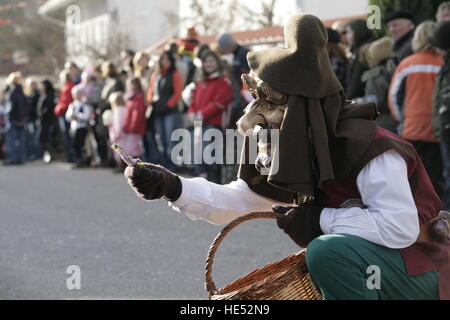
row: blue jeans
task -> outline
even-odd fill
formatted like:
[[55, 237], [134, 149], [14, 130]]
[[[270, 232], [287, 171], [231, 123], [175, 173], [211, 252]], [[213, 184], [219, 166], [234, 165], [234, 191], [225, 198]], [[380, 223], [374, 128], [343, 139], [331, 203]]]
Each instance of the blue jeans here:
[[171, 152], [173, 148], [176, 144], [176, 141], [171, 141], [171, 135], [174, 130], [180, 127], [181, 123], [180, 113], [173, 113], [175, 114], [160, 115], [156, 115], [155, 120], [155, 126], [156, 132], [159, 138], [159, 147], [160, 161], [161, 165], [170, 170], [176, 170], [177, 166], [172, 162], [171, 157]]
[[445, 141], [447, 142], [441, 142], [441, 150], [443, 165], [443, 176], [444, 184], [443, 189], [444, 189], [442, 198], [443, 204], [443, 208], [447, 210], [450, 210], [450, 141]]
[[[221, 127], [209, 124], [204, 124], [202, 127], [202, 131], [201, 144], [200, 149], [195, 140], [195, 135], [192, 129], [191, 134], [193, 139], [192, 144], [193, 151], [192, 158], [196, 152], [201, 152], [201, 154], [196, 156], [199, 157], [200, 155], [202, 162], [199, 164], [195, 164], [194, 167], [195, 173], [200, 176], [206, 176], [209, 181], [216, 183], [221, 183], [221, 166], [220, 161], [223, 161], [223, 159], [215, 159], [219, 161], [218, 163], [207, 164], [204, 159], [206, 147], [217, 142], [213, 141], [204, 141], [204, 135], [209, 129], [213, 129], [217, 130], [222, 131]], [[216, 155], [214, 150], [211, 155], [207, 155], [213, 157], [213, 159], [217, 158], [220, 155]], [[222, 153], [225, 147], [222, 144]], [[191, 162], [194, 163], [194, 157]]]
[[41, 155], [41, 149], [39, 143], [39, 139], [38, 128], [37, 124], [34, 120], [33, 122], [29, 122], [26, 127], [26, 147], [27, 157], [29, 160], [33, 160], [38, 159]]
[[26, 130], [24, 126], [17, 126], [12, 123], [10, 127], [6, 134], [7, 159], [10, 163], [23, 163], [26, 159]]
[[40, 127], [39, 134], [39, 141], [41, 153], [41, 157], [43, 152], [48, 151], [49, 151], [53, 141], [52, 140], [52, 132], [54, 128], [52, 124], [47, 122], [42, 122]]
[[160, 164], [160, 156], [157, 143], [154, 132], [150, 130], [148, 130], [143, 138], [144, 152], [143, 157], [143, 161], [152, 163], [156, 164]]
[[69, 122], [66, 121], [64, 116], [60, 116], [62, 117], [58, 117], [58, 122], [60, 129], [60, 131], [64, 139], [64, 141], [67, 157], [67, 162], [74, 162], [75, 160], [75, 156], [73, 148], [73, 140], [70, 134], [70, 126]]

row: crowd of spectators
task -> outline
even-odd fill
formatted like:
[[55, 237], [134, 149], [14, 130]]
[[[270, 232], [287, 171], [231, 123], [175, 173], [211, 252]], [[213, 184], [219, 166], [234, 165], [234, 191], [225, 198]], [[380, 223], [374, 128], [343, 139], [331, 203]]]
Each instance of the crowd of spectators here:
[[[194, 144], [199, 144], [202, 151], [206, 146], [196, 135], [192, 120], [202, 120], [203, 130], [211, 128], [222, 130], [235, 127], [236, 122], [242, 114], [249, 96], [241, 81], [241, 75], [249, 72], [246, 56], [249, 49], [240, 45], [229, 33], [221, 34], [213, 45], [199, 43], [195, 29], [190, 27], [186, 38], [170, 42], [156, 58], [145, 52], [124, 51], [120, 57], [120, 64], [111, 60], [87, 65], [81, 70], [74, 62], [68, 62], [61, 73], [59, 82], [54, 84], [47, 79], [39, 82], [32, 78], [23, 79], [21, 74], [13, 73], [8, 77], [6, 90], [2, 94], [0, 113], [2, 151], [7, 165], [19, 165], [25, 162], [43, 158], [47, 162], [51, 161], [60, 150], [76, 168], [91, 167], [114, 167], [117, 172], [124, 171], [124, 163], [110, 151], [109, 144], [116, 142], [132, 155], [146, 161], [162, 165], [175, 172], [186, 170], [218, 183], [226, 183], [234, 178], [237, 167], [213, 164], [185, 165], [171, 155], [175, 142], [170, 136], [177, 127], [191, 130]], [[450, 28], [450, 1], [440, 4], [436, 16], [417, 25], [412, 13], [402, 10], [389, 13], [385, 20], [388, 27], [388, 35], [377, 39], [364, 20], [355, 20], [344, 23], [339, 21], [328, 29], [328, 51], [331, 64], [349, 99], [359, 103], [376, 102], [379, 112], [378, 125], [403, 137], [412, 143], [421, 157], [437, 192], [443, 198], [445, 208], [450, 208], [450, 57], [449, 50]], [[231, 60], [226, 61], [223, 56], [230, 56]]]

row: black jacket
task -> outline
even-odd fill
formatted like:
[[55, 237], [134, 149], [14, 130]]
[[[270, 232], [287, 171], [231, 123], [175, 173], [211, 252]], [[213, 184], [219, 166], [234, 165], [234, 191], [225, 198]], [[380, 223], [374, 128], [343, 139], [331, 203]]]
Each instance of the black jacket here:
[[411, 45], [415, 30], [411, 30], [405, 35], [394, 43], [393, 48], [394, 54], [397, 60], [397, 63], [399, 63], [405, 58], [413, 54], [412, 46]]
[[8, 92], [7, 99], [10, 103], [11, 108], [9, 114], [9, 119], [13, 125], [21, 125], [21, 126], [25, 125], [28, 119], [28, 104], [27, 99], [23, 92], [22, 85], [13, 85]]
[[39, 100], [37, 109], [37, 113], [42, 125], [47, 125], [51, 124], [54, 120], [55, 118], [54, 109], [56, 104], [55, 103], [55, 96], [50, 94], [51, 95], [42, 95]]
[[364, 84], [362, 80], [362, 76], [369, 68], [367, 64], [363, 60], [362, 56], [362, 52], [366, 46], [371, 40], [366, 41], [353, 51], [353, 57], [351, 61], [348, 66], [346, 77], [346, 91], [347, 98], [351, 100], [364, 96]]
[[31, 95], [27, 96], [27, 99], [29, 108], [28, 121], [32, 122], [36, 121], [38, 117], [37, 112], [38, 103], [40, 98], [40, 94], [38, 90], [34, 90]]
[[102, 90], [101, 97], [102, 102], [101, 100], [100, 108], [102, 112], [108, 109], [112, 109], [109, 103], [109, 98], [112, 93], [118, 91], [125, 91], [125, 88], [123, 83], [119, 77], [120, 76], [113, 76], [115, 77], [110, 77], [106, 79], [105, 84]]

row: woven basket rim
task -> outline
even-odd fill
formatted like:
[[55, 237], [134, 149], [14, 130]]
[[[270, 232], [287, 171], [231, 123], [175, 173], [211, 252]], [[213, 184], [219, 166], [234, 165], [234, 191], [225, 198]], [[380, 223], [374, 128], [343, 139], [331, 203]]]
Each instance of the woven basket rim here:
[[[257, 284], [263, 284], [264, 282], [272, 280], [281, 277], [292, 270], [297, 268], [302, 262], [306, 253], [305, 249], [300, 251], [289, 255], [272, 263], [260, 268], [258, 268], [243, 276], [236, 279], [228, 284], [222, 288], [218, 289], [215, 295], [228, 295], [239, 291], [248, 289]], [[248, 280], [257, 276], [261, 276], [268, 271], [268, 274], [264, 277], [260, 277], [259, 281], [248, 282]], [[237, 286], [241, 283], [248, 283], [245, 285]], [[239, 286], [235, 289], [233, 288]]]
[[286, 300], [315, 300], [321, 298], [312, 281], [306, 265], [306, 249], [303, 249], [265, 266], [254, 270], [246, 275], [237, 279], [220, 289], [217, 289], [212, 278], [212, 268], [215, 255], [218, 248], [225, 237], [237, 226], [244, 222], [262, 218], [267, 219], [278, 219], [280, 214], [273, 212], [253, 212], [235, 219], [225, 226], [222, 230], [216, 237], [210, 247], [205, 264], [205, 288], [208, 292], [209, 299], [214, 300], [271, 300], [275, 299]]

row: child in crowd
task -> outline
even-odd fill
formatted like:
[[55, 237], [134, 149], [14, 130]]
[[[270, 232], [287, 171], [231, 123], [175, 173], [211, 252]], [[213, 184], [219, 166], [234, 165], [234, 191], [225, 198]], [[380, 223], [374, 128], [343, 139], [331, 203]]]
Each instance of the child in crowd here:
[[88, 124], [91, 112], [89, 107], [85, 101], [79, 87], [73, 87], [72, 92], [73, 102], [70, 104], [65, 116], [66, 120], [70, 122], [70, 131], [73, 141], [73, 148], [75, 156], [75, 167], [78, 168], [85, 167], [86, 165], [83, 155], [83, 146], [84, 146], [88, 130]]
[[[110, 96], [110, 101], [113, 111], [113, 121], [110, 130], [110, 136], [111, 142], [116, 143], [122, 147], [124, 151], [136, 158], [142, 157], [142, 142], [143, 138], [146, 133], [146, 120], [145, 116], [146, 108], [144, 93], [139, 78], [133, 77], [127, 83], [127, 91], [125, 98], [121, 92], [115, 92]], [[114, 155], [117, 165], [116, 171], [123, 172], [127, 165]]]
[[[202, 66], [200, 79], [195, 84], [187, 87], [183, 93], [183, 98], [189, 107], [188, 114], [193, 115], [195, 119], [202, 121], [202, 131], [205, 132], [210, 129], [222, 130], [226, 128], [229, 120], [229, 108], [231, 104], [233, 95], [231, 81], [224, 73], [223, 66], [218, 55], [212, 51], [207, 51], [201, 57]], [[202, 163], [195, 166], [195, 170], [198, 175], [216, 183], [221, 183], [221, 167], [219, 163], [206, 164], [206, 159], [202, 159]], [[200, 148], [194, 148], [194, 153], [200, 151], [202, 156], [207, 145], [203, 140], [201, 136], [197, 136], [194, 128], [194, 145], [200, 145]]]
[[56, 93], [52, 83], [48, 80], [43, 80], [41, 83], [41, 91], [40, 96], [37, 107], [37, 112], [40, 124], [40, 131], [39, 138], [41, 153], [45, 162], [51, 161], [52, 155], [52, 144], [53, 142], [52, 137], [56, 116], [54, 112], [55, 106], [55, 97]]
[[[112, 120], [109, 126], [109, 135], [111, 143], [115, 143], [119, 145], [128, 153], [132, 152], [128, 141], [127, 134], [123, 130], [125, 120], [126, 110], [126, 104], [123, 92], [117, 91], [111, 94], [109, 98], [109, 102], [111, 106], [112, 110]], [[113, 155], [116, 163], [116, 171], [119, 172], [125, 165], [118, 154], [114, 153]], [[108, 110], [103, 114], [105, 115]]]
[[70, 131], [70, 126], [68, 122], [65, 117], [65, 115], [70, 104], [73, 100], [72, 94], [72, 90], [75, 85], [71, 75], [70, 71], [65, 69], [60, 74], [60, 82], [62, 83], [62, 87], [60, 91], [58, 102], [54, 110], [56, 116], [57, 116], [59, 128], [63, 134], [65, 149], [66, 149], [67, 159], [68, 162], [74, 162], [74, 157], [72, 148], [73, 142], [71, 138]]

